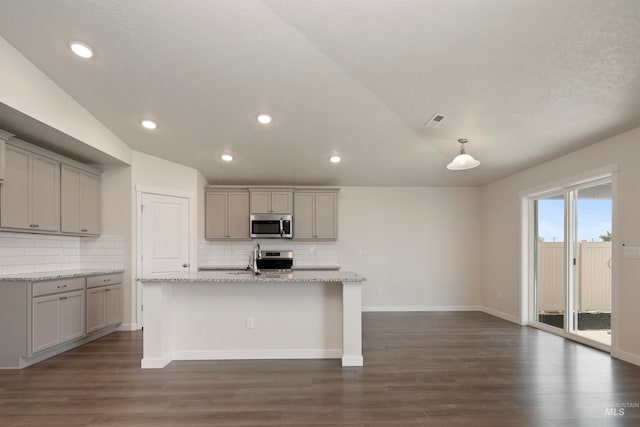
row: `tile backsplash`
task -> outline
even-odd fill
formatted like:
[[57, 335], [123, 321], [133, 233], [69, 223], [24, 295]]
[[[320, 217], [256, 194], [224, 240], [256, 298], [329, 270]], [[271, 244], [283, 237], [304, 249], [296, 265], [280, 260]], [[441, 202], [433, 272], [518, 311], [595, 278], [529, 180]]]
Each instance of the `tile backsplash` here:
[[[260, 240], [261, 250], [294, 250], [294, 266], [334, 266], [339, 265], [338, 252], [338, 246], [336, 242], [299, 242], [276, 240]], [[228, 266], [243, 267], [247, 266], [256, 241], [228, 242], [215, 242], [202, 240], [199, 244], [199, 266]]]
[[122, 235], [116, 234], [104, 234], [98, 237], [53, 236], [21, 233], [4, 233], [0, 234], [0, 274], [15, 274], [58, 270], [81, 269], [122, 269], [124, 265], [124, 239]]

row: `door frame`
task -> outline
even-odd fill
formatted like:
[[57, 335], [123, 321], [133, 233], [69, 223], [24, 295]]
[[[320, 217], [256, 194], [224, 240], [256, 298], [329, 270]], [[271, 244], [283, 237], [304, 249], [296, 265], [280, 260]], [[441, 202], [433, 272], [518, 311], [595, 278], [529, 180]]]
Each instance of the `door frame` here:
[[136, 324], [137, 329], [142, 329], [143, 325], [142, 318], [142, 284], [138, 279], [142, 277], [142, 203], [143, 194], [149, 194], [188, 199], [189, 213], [189, 271], [197, 271], [197, 241], [196, 237], [197, 215], [195, 204], [196, 196], [192, 193], [170, 190], [154, 187], [135, 185], [136, 200], [135, 219], [136, 229], [135, 233], [136, 237], [135, 273], [136, 271], [136, 291], [135, 298], [132, 298], [133, 304], [132, 310], [136, 311]]
[[[617, 228], [617, 186], [617, 164], [610, 165], [531, 189], [523, 191], [518, 194], [521, 200], [521, 268], [520, 291], [521, 300], [520, 313], [520, 324], [537, 328], [607, 352], [614, 356], [618, 353], [617, 336], [619, 330], [617, 313], [619, 308], [618, 300], [619, 274], [618, 238], [615, 232]], [[604, 179], [609, 179], [612, 186], [612, 286], [611, 317], [611, 345], [608, 346], [593, 340], [549, 326], [537, 321], [535, 317], [536, 310], [535, 303], [535, 290], [533, 285], [535, 272], [534, 266], [535, 256], [533, 236], [533, 220], [534, 216], [533, 201], [538, 198], [560, 192], [567, 187], [572, 187], [597, 181]], [[565, 230], [565, 235], [569, 231]]]

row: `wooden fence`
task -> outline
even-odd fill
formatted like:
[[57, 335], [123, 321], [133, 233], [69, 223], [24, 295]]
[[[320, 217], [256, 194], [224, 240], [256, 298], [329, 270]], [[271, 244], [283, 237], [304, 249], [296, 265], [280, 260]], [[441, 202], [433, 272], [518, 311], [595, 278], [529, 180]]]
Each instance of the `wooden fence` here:
[[[575, 289], [579, 312], [611, 312], [611, 242], [579, 242], [577, 252], [577, 279], [578, 285]], [[538, 312], [564, 312], [565, 300], [565, 246], [563, 242], [539, 242], [537, 254], [538, 267], [537, 274], [537, 286]]]

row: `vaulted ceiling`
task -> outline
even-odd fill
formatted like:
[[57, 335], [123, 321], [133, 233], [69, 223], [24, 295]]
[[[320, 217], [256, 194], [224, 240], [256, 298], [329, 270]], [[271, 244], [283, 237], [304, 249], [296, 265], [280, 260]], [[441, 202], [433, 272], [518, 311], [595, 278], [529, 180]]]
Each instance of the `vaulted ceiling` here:
[[[2, 0], [0, 7], [0, 35], [133, 149], [196, 168], [213, 184], [378, 185], [481, 185], [640, 125], [640, 2], [633, 0], [303, 0]], [[458, 151], [457, 138], [468, 138], [467, 151], [482, 162], [476, 169], [454, 172], [444, 168]], [[79, 59], [67, 47], [71, 40], [82, 40], [96, 51], [92, 60]], [[436, 129], [423, 124], [436, 113], [447, 117]], [[274, 122], [264, 127], [255, 120], [259, 113], [270, 113]], [[153, 132], [141, 128], [141, 119], [154, 119], [159, 125]], [[224, 152], [235, 156], [230, 164], [219, 160]], [[332, 165], [327, 159], [337, 153], [343, 162]]]

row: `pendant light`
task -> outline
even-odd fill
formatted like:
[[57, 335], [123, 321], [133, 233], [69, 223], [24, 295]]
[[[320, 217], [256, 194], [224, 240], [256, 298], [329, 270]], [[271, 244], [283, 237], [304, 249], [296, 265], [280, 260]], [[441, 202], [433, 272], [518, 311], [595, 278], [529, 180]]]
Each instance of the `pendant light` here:
[[460, 152], [446, 167], [450, 170], [464, 170], [473, 168], [479, 166], [480, 162], [468, 154], [466, 154], [464, 145], [469, 141], [463, 138], [457, 140], [461, 144], [460, 148]]

